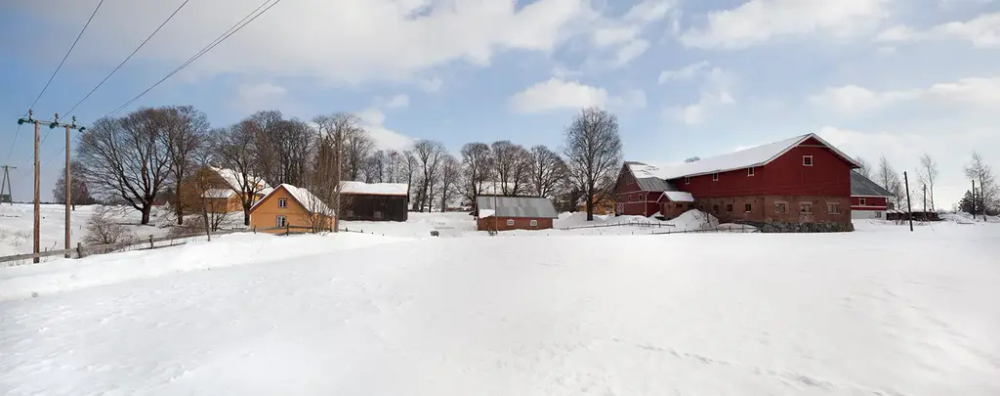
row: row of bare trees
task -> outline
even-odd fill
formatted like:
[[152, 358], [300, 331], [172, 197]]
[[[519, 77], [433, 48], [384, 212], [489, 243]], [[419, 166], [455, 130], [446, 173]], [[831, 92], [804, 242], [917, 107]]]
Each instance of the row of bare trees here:
[[140, 109], [120, 117], [107, 117], [96, 121], [82, 136], [77, 148], [80, 180], [90, 194], [109, 202], [121, 202], [141, 212], [141, 224], [148, 224], [153, 203], [170, 199], [179, 225], [184, 223], [184, 197], [203, 201], [201, 213], [204, 224], [213, 224], [206, 191], [218, 187], [218, 180], [197, 173], [209, 165], [230, 170], [228, 187], [240, 195], [245, 224], [249, 224], [249, 210], [266, 182], [273, 186], [284, 183], [307, 188], [328, 208], [340, 208], [339, 190], [342, 180], [407, 183], [410, 187], [413, 211], [445, 210], [457, 202], [473, 204], [480, 194], [555, 196], [571, 190], [591, 203], [610, 189], [621, 163], [621, 147], [616, 116], [599, 109], [585, 109], [576, 116], [566, 130], [566, 145], [562, 156], [544, 146], [525, 147], [506, 140], [463, 145], [459, 158], [449, 154], [442, 143], [431, 140], [417, 140], [409, 151], [380, 150], [355, 116], [343, 113], [317, 116], [310, 122], [284, 117], [279, 111], [261, 111], [225, 128], [212, 128], [203, 112], [187, 105]]

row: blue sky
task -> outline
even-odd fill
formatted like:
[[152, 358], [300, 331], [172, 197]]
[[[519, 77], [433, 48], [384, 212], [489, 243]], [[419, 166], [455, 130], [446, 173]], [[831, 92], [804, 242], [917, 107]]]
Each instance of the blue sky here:
[[[618, 115], [627, 159], [669, 164], [694, 155], [705, 157], [814, 131], [847, 152], [874, 162], [883, 154], [900, 170], [915, 171], [919, 155], [928, 151], [941, 166], [937, 197], [949, 208], [968, 187], [960, 171], [975, 148], [1000, 171], [1000, 136], [995, 109], [1000, 108], [1000, 0], [645, 0], [639, 1], [575, 0], [495, 1], [479, 0], [283, 0], [279, 5], [130, 107], [191, 104], [207, 113], [213, 126], [225, 126], [258, 110], [275, 109], [302, 119], [339, 111], [358, 112], [382, 146], [403, 148], [414, 139], [438, 139], [456, 154], [464, 142], [508, 139], [524, 145], [545, 144], [560, 150], [565, 126], [581, 106], [603, 106]], [[0, 154], [5, 157], [16, 132], [16, 118], [25, 112], [99, 0], [38, 0], [0, 3], [0, 112], [9, 122], [0, 123]], [[74, 112], [82, 125], [108, 113], [165, 75], [260, 3], [234, 0], [192, 0], [123, 69]], [[40, 117], [66, 111], [160, 24], [183, 0], [135, 1], [107, 0], [60, 73], [34, 109]], [[22, 128], [6, 163], [20, 168], [13, 174], [15, 199], [30, 199], [31, 129]], [[56, 131], [42, 146], [42, 159], [55, 158], [43, 166], [42, 195], [48, 198], [59, 168], [61, 137]]]

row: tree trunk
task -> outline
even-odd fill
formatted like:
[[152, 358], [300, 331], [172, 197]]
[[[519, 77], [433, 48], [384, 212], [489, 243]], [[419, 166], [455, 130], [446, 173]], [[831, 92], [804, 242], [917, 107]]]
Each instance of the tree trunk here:
[[244, 210], [244, 225], [246, 226], [250, 226], [250, 215], [248, 210]]
[[175, 185], [175, 211], [177, 218], [177, 225], [183, 225], [183, 212], [181, 202], [181, 182], [177, 181]]
[[140, 225], [148, 225], [150, 221], [150, 214], [152, 206], [151, 204], [147, 202], [142, 204], [141, 214], [142, 214]]

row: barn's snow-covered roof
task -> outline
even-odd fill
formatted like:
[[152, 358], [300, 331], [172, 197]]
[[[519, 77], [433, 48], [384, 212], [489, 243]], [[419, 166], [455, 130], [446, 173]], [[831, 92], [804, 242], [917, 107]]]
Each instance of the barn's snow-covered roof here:
[[345, 194], [370, 195], [380, 195], [407, 196], [409, 188], [408, 184], [402, 183], [367, 183], [355, 181], [343, 181], [341, 184], [341, 192]]
[[633, 173], [637, 179], [645, 177], [655, 177], [666, 180], [703, 175], [765, 165], [800, 144], [811, 138], [816, 140], [853, 165], [857, 166], [856, 161], [815, 134], [810, 133], [776, 142], [692, 162], [659, 168], [647, 165], [633, 169]]
[[854, 196], [881, 197], [891, 197], [892, 193], [880, 186], [863, 175], [855, 171], [851, 171], [851, 195]]
[[237, 194], [232, 189], [224, 188], [220, 189], [209, 189], [204, 192], [204, 198], [221, 199], [227, 199]]
[[668, 182], [656, 176], [655, 173], [659, 168], [641, 162], [629, 161], [625, 163], [635, 178], [641, 190], [654, 192], [663, 191], [677, 191], [677, 188], [672, 185]]
[[533, 197], [478, 196], [477, 199], [478, 217], [482, 218], [491, 216], [523, 218], [558, 218], [558, 214], [550, 200], [546, 198]]

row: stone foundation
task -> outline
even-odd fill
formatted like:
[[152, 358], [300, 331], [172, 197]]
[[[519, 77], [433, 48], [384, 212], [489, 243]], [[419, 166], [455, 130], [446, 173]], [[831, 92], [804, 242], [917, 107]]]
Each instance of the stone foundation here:
[[822, 233], [845, 232], [853, 232], [854, 228], [853, 223], [809, 223], [787, 222], [774, 222], [742, 221], [737, 223], [750, 225], [756, 227], [761, 233]]

